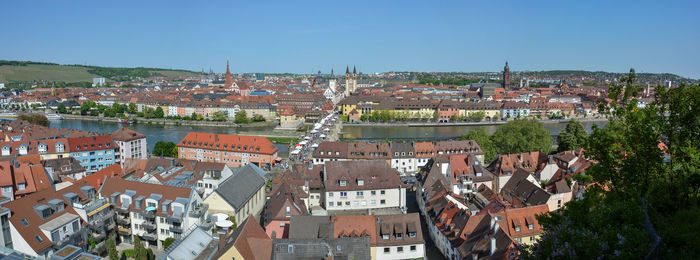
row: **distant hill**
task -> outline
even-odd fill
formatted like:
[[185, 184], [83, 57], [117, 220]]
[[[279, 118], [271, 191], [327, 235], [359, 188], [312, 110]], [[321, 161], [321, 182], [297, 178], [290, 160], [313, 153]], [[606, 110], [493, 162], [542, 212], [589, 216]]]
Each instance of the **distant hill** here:
[[187, 76], [195, 76], [199, 74], [193, 71], [153, 68], [122, 68], [91, 66], [75, 65], [62, 65], [54, 63], [35, 62], [27, 61], [12, 61], [0, 60], [0, 82], [6, 83], [27, 82], [59, 82], [66, 83], [87, 82], [91, 83], [93, 78], [98, 77], [104, 77], [111, 81], [122, 81], [137, 78], [144, 78], [154, 76], [176, 77]]

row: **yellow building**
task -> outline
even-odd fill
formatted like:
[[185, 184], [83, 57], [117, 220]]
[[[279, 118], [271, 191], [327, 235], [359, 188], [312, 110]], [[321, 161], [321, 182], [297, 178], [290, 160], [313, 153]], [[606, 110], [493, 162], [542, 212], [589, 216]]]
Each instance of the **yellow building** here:
[[259, 168], [249, 164], [236, 171], [232, 177], [220, 184], [218, 188], [206, 198], [204, 199], [204, 203], [208, 204], [208, 214], [222, 213], [235, 218], [236, 223], [242, 223], [250, 214], [254, 215], [258, 215], [262, 210], [266, 200], [265, 193], [265, 188], [266, 180], [260, 175], [266, 173]]

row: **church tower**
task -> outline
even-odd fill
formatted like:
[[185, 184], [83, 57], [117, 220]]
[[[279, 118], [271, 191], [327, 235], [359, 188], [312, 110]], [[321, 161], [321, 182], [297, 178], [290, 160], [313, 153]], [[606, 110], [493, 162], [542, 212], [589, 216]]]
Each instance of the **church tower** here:
[[503, 88], [505, 88], [507, 90], [510, 86], [510, 72], [508, 62], [506, 62], [505, 65], [503, 73]]
[[228, 89], [232, 86], [232, 79], [231, 74], [229, 68], [229, 60], [227, 57], [227, 67], [225, 77], [225, 88]]
[[349, 96], [351, 94], [355, 92], [356, 88], [357, 80], [357, 76], [356, 69], [354, 66], [352, 75], [349, 70], [349, 66], [346, 66], [345, 87], [345, 96]]

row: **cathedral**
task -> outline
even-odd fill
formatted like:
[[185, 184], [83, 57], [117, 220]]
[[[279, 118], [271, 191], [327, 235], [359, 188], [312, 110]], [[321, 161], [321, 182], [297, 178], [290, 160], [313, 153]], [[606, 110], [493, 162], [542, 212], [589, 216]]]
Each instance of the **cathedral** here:
[[356, 69], [354, 66], [352, 74], [349, 71], [349, 67], [346, 67], [345, 86], [345, 96], [349, 96], [350, 94], [354, 93], [357, 88], [357, 74]]

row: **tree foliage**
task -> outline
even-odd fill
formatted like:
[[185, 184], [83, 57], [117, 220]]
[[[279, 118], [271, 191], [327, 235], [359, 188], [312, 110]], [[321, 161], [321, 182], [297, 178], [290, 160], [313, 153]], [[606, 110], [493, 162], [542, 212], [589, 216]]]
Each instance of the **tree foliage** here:
[[481, 126], [478, 130], [474, 130], [470, 131], [466, 134], [463, 134], [460, 138], [460, 140], [475, 140], [479, 145], [484, 153], [484, 161], [488, 162], [492, 161], [495, 157], [497, 153], [496, 148], [493, 144], [485, 128]]
[[29, 123], [43, 126], [48, 127], [50, 126], [50, 122], [46, 116], [42, 114], [30, 113], [22, 113], [24, 114], [19, 114], [18, 119], [27, 121]]
[[57, 108], [57, 112], [61, 114], [66, 114], [68, 113], [65, 105], [63, 104], [59, 104]]
[[524, 248], [520, 254], [525, 258], [564, 258], [597, 259], [614, 258], [639, 259], [643, 258], [670, 259], [696, 258], [700, 251], [700, 238], [697, 234], [700, 224], [697, 220], [700, 215], [700, 86], [683, 86], [671, 89], [658, 88], [655, 101], [644, 108], [638, 108], [636, 97], [640, 89], [636, 83], [634, 70], [623, 80], [624, 84], [611, 87], [609, 92], [610, 104], [602, 106], [610, 121], [604, 128], [595, 128], [585, 143], [586, 153], [594, 162], [585, 172], [593, 178], [582, 199], [569, 202], [560, 212], [546, 214], [538, 218], [546, 232], [534, 246]]
[[565, 129], [562, 130], [557, 138], [558, 144], [558, 151], [563, 151], [572, 150], [583, 146], [584, 142], [588, 136], [588, 135], [583, 126], [578, 120], [572, 119], [567, 125]]
[[237, 113], [236, 114], [234, 120], [235, 123], [240, 124], [244, 124], [249, 122], [249, 120], [247, 116], [247, 112], [245, 110], [241, 110]]
[[119, 255], [116, 248], [116, 244], [114, 238], [112, 237], [110, 237], [108, 241], [108, 254], [109, 260], [117, 260], [119, 259]]
[[215, 121], [226, 121], [228, 118], [228, 111], [224, 110], [221, 110], [214, 112], [212, 118]]
[[164, 249], [166, 249], [172, 245], [172, 244], [175, 240], [172, 238], [167, 238], [163, 241], [163, 245], [162, 243]]
[[156, 156], [160, 156], [177, 158], [178, 157], [177, 148], [176, 144], [172, 142], [158, 141], [155, 145], [152, 154]]
[[496, 150], [500, 154], [506, 154], [519, 153], [531, 151], [541, 151], [545, 153], [549, 153], [551, 149], [552, 143], [550, 133], [545, 129], [543, 124], [534, 119], [516, 119], [505, 124], [499, 127], [494, 134], [490, 138]]

